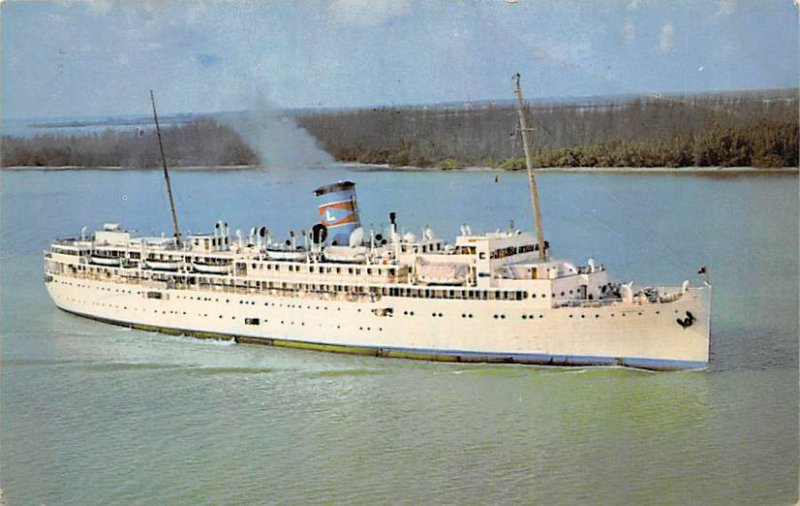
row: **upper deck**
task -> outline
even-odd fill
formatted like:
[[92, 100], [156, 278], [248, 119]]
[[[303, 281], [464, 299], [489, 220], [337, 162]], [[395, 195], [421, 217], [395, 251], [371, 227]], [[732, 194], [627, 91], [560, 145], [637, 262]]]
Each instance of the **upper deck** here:
[[[99, 277], [127, 283], [164, 283], [189, 287], [209, 286], [227, 290], [280, 290], [284, 292], [362, 294], [488, 300], [533, 300], [536, 305], [553, 307], [588, 304], [607, 304], [634, 300], [637, 295], [623, 285], [611, 283], [602, 265], [576, 266], [569, 262], [553, 259], [539, 260], [537, 248], [532, 235], [514, 229], [473, 235], [467, 226], [452, 244], [437, 238], [427, 228], [419, 238], [409, 233], [400, 234], [394, 226], [388, 240], [376, 234], [358, 244], [332, 247], [310, 241], [308, 235], [301, 233], [301, 241], [293, 234], [284, 243], [277, 243], [254, 228], [246, 238], [241, 232], [232, 237], [226, 224], [219, 222], [213, 233], [188, 235], [180, 248], [173, 238], [162, 236], [139, 236], [116, 225], [107, 226], [89, 236], [56, 240], [46, 254], [48, 271], [83, 277]], [[648, 297], [651, 302], [663, 297], [663, 291]]]

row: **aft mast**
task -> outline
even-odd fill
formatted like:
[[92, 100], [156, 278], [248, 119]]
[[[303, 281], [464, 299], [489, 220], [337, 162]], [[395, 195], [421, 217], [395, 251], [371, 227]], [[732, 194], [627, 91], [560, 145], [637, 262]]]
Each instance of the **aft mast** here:
[[159, 123], [157, 115], [153, 92], [151, 89], [150, 94], [154, 117], [161, 156], [163, 169], [172, 217], [174, 232], [174, 236], [176, 241], [176, 245], [179, 249], [182, 245], [181, 236], [176, 213], [168, 170], [164, 153], [162, 140]]
[[518, 101], [518, 112], [525, 156], [535, 223], [537, 244], [539, 253], [539, 259], [543, 261], [546, 260], [545, 244], [542, 226], [541, 214], [537, 188], [527, 135], [532, 129], [528, 128], [526, 118], [524, 112], [524, 102], [520, 82], [521, 75], [517, 72], [514, 77], [515, 83], [515, 91]]

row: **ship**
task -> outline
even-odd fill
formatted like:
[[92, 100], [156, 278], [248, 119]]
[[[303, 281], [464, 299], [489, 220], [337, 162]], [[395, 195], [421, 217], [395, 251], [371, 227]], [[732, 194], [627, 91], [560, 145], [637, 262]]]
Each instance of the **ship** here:
[[[709, 362], [712, 287], [704, 267], [699, 282], [686, 281], [671, 287], [643, 286], [613, 281], [603, 264], [589, 259], [584, 266], [554, 257], [543, 235], [536, 186], [529, 150], [522, 94], [517, 74], [515, 91], [519, 101], [519, 125], [525, 150], [536, 228], [535, 235], [512, 226], [488, 232], [474, 232], [464, 223], [453, 241], [447, 243], [426, 226], [418, 235], [403, 229], [395, 212], [389, 212], [389, 230], [367, 231], [361, 224], [354, 181], [338, 181], [316, 189], [318, 223], [281, 241], [267, 226], [251, 226], [249, 233], [233, 232], [225, 221], [217, 221], [209, 234], [180, 234], [166, 163], [164, 168], [174, 227], [173, 236], [140, 236], [115, 223], [107, 223], [98, 231], [55, 240], [44, 253], [44, 276], [48, 293], [59, 308], [74, 315], [137, 329], [255, 344], [386, 357], [442, 361], [527, 364], [558, 366], [618, 366], [655, 370], [707, 369]], [[153, 110], [158, 132], [158, 120], [153, 98]]]

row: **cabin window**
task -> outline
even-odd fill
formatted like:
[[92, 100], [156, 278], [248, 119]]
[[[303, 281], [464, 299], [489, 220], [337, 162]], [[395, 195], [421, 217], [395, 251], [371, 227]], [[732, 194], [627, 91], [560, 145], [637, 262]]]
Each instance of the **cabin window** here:
[[484, 258], [485, 260], [486, 256], [485, 252], [480, 252], [479, 255], [479, 259], [483, 260]]

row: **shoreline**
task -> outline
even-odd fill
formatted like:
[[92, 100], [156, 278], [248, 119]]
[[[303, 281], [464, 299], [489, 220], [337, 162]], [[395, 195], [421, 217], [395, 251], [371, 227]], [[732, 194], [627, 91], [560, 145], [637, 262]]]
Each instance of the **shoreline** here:
[[[0, 171], [6, 170], [15, 171], [77, 171], [81, 170], [92, 171], [161, 171], [163, 167], [138, 167], [116, 166], [8, 166], [4, 167], [0, 167]], [[169, 167], [169, 171], [216, 171], [239, 170], [255, 170], [261, 168], [256, 165], [232, 165], [230, 166], [185, 166]]]
[[[667, 174], [734, 174], [767, 173], [800, 174], [800, 167], [770, 167], [766, 168], [750, 167], [723, 167], [719, 166], [699, 167], [688, 166], [686, 167], [556, 167], [538, 168], [534, 171], [541, 174], [554, 173], [590, 173], [613, 174], [646, 174], [650, 173]], [[444, 169], [436, 167], [426, 168], [411, 166], [389, 166], [385, 164], [364, 164], [353, 162], [337, 162], [337, 165], [345, 166], [360, 171], [431, 172], [448, 172], [452, 173], [469, 172], [483, 172], [503, 174], [507, 173], [526, 172], [522, 170], [505, 170], [494, 167], [476, 166], [467, 166], [461, 169]]]
[[[773, 167], [769, 168], [747, 167], [728, 167], [712, 166], [710, 167], [559, 167], [537, 168], [536, 172], [542, 174], [594, 173], [601, 174], [763, 174], [800, 174], [800, 167]], [[461, 169], [446, 169], [435, 167], [424, 168], [413, 166], [390, 166], [386, 164], [366, 164], [354, 162], [335, 162], [334, 165], [364, 172], [439, 172], [460, 173], [467, 172], [506, 173], [525, 172], [521, 170], [506, 170], [492, 167], [476, 166], [468, 166]], [[0, 167], [0, 171], [40, 171], [44, 172], [57, 171], [160, 171], [162, 167], [152, 167], [140, 168], [117, 166], [10, 166]], [[221, 171], [268, 170], [259, 165], [235, 165], [233, 166], [188, 166], [170, 167], [170, 171]]]

